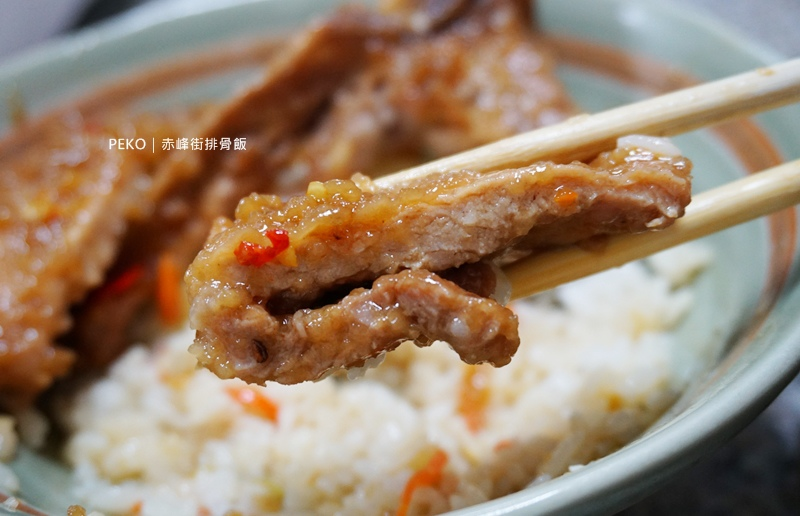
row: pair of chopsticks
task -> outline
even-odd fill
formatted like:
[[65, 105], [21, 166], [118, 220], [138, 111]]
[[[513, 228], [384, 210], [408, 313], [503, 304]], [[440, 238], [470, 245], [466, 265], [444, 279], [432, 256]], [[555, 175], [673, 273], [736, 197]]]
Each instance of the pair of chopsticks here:
[[[588, 158], [614, 147], [619, 137], [631, 134], [658, 136], [672, 136], [737, 117], [746, 116], [800, 101], [800, 58], [612, 109], [595, 115], [580, 115], [562, 123], [522, 134], [387, 176], [376, 180], [379, 185], [399, 185], [406, 181], [432, 173], [464, 169], [486, 171], [525, 166], [540, 159], [566, 162]], [[517, 262], [505, 268], [512, 286], [512, 298], [521, 298], [649, 255], [654, 253], [790, 207], [800, 203], [800, 160], [795, 160], [757, 173], [693, 197], [683, 217], [664, 230], [610, 237], [601, 251], [588, 251], [574, 246], [545, 252]]]

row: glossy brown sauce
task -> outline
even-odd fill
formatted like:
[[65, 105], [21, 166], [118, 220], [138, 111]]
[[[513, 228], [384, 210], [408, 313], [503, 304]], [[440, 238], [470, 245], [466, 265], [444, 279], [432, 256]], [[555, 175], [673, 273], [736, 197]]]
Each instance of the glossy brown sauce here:
[[[0, 141], [0, 164], [9, 157], [29, 149], [40, 136], [43, 127], [60, 121], [67, 113], [78, 112], [85, 118], [102, 117], [106, 112], [133, 108], [140, 101], [218, 74], [248, 70], [255, 71], [268, 65], [270, 59], [280, 48], [285, 38], [272, 37], [229, 44], [210, 50], [161, 62], [103, 85], [88, 95], [65, 104], [43, 115], [25, 121]], [[592, 42], [560, 36], [545, 35], [546, 39], [555, 51], [559, 62], [591, 73], [609, 77], [624, 84], [657, 94], [697, 84], [697, 80], [682, 71], [658, 61]], [[790, 209], [770, 216], [768, 221], [771, 240], [769, 269], [766, 283], [753, 318], [743, 331], [744, 338], [753, 334], [761, 324], [782, 290], [790, 271], [796, 245], [796, 219], [794, 210]], [[750, 120], [740, 120], [720, 125], [712, 129], [715, 135], [748, 172], [752, 173], [781, 163], [781, 155], [766, 133]]]

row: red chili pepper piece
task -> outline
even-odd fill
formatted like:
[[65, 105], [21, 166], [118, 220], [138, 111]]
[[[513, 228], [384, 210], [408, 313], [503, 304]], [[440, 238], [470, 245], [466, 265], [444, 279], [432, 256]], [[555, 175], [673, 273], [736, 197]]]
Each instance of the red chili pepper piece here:
[[274, 229], [266, 232], [266, 236], [268, 237], [272, 244], [274, 249], [276, 249], [276, 255], [288, 248], [290, 244], [289, 235], [287, 231], [282, 229]]
[[234, 251], [234, 254], [241, 265], [260, 267], [273, 260], [279, 254], [287, 249], [290, 244], [289, 235], [287, 231], [280, 229], [274, 229], [266, 232], [265, 234], [273, 246], [269, 247], [247, 241], [242, 241]]
[[95, 291], [93, 295], [93, 300], [105, 300], [120, 296], [132, 288], [144, 278], [146, 271], [145, 267], [140, 264], [134, 264], [115, 277], [109, 280]]

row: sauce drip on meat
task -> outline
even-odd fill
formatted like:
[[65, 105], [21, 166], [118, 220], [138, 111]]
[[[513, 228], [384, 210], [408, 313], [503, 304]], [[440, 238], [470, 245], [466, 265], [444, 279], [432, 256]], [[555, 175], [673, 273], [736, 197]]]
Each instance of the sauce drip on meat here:
[[[232, 214], [238, 200], [253, 191], [289, 194], [300, 192], [309, 181], [348, 177], [359, 171], [372, 175], [494, 140], [568, 117], [576, 111], [554, 75], [554, 63], [530, 24], [528, 2], [519, 0], [390, 1], [380, 13], [355, 6], [341, 9], [289, 39], [278, 52], [271, 52], [264, 78], [247, 92], [199, 110], [180, 109], [160, 115], [172, 129], [163, 134], [131, 122], [132, 103], [119, 102], [118, 111], [103, 109], [116, 101], [101, 94], [96, 107], [80, 101], [64, 112], [111, 130], [136, 130], [136, 136], [155, 137], [190, 134], [202, 137], [247, 138], [247, 150], [240, 153], [213, 152], [137, 154], [109, 153], [89, 148], [90, 160], [76, 164], [83, 199], [109, 208], [67, 213], [66, 225], [114, 228], [110, 231], [86, 231], [81, 239], [55, 237], [53, 258], [62, 264], [45, 273], [27, 271], [25, 259], [4, 261], [4, 303], [21, 309], [0, 312], [0, 407], [22, 407], [69, 370], [73, 362], [95, 367], [110, 363], [132, 340], [154, 296], [159, 260], [168, 255], [178, 269], [187, 266], [200, 248], [215, 216]], [[21, 141], [34, 141], [36, 149], [20, 159], [51, 158], [60, 138], [40, 129], [64, 120], [51, 117], [44, 123], [30, 125], [0, 144], [0, 159], [10, 180], [26, 184], [28, 188], [9, 187], [24, 205], [50, 186], [29, 173], [30, 165], [6, 166], [17, 159]], [[89, 293], [106, 278], [124, 277], [130, 270], [143, 271], [131, 288], [118, 293], [113, 302], [95, 303]], [[91, 188], [92, 163], [109, 157], [107, 171], [140, 178], [133, 189], [123, 186]], [[26, 242], [38, 229], [12, 211], [13, 235], [0, 233], [0, 244]], [[87, 131], [95, 146], [108, 145], [108, 136]], [[49, 207], [59, 208], [61, 200], [44, 198]], [[153, 85], [138, 77], [134, 82], [152, 91]], [[69, 137], [81, 132], [66, 130], [61, 133]]]
[[[461, 274], [449, 272], [487, 262], [502, 263], [546, 247], [576, 243], [601, 235], [664, 228], [681, 216], [690, 198], [690, 161], [680, 156], [663, 156], [641, 148], [619, 148], [596, 157], [591, 163], [559, 164], [544, 162], [521, 168], [483, 174], [466, 171], [436, 174], [394, 187], [380, 187], [364, 176], [309, 185], [306, 195], [283, 201], [275, 195], [252, 195], [241, 201], [234, 220], [223, 219], [187, 272], [192, 324], [198, 334], [192, 350], [201, 363], [223, 377], [238, 377], [251, 382], [274, 381], [292, 383], [318, 379], [336, 370], [357, 367], [410, 339], [423, 346], [435, 340], [446, 340], [466, 363], [508, 364], [519, 343], [515, 315], [499, 302], [466, 290], [454, 282]], [[270, 232], [279, 230], [289, 244], [267, 261], [243, 263], [238, 252], [243, 243], [276, 250]], [[331, 293], [340, 293], [342, 298], [331, 300]]]

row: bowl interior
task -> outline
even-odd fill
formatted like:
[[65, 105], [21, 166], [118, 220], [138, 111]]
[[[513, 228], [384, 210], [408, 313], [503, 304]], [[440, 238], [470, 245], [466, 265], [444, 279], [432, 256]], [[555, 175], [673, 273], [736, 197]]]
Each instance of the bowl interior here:
[[[800, 309], [795, 255], [797, 238], [794, 213], [785, 213], [730, 229], [703, 240], [714, 252], [714, 261], [697, 282], [695, 308], [676, 331], [689, 352], [707, 357], [708, 369], [685, 371], [695, 381], [673, 409], [640, 439], [617, 452], [575, 472], [508, 497], [460, 512], [464, 514], [504, 514], [568, 510], [573, 513], [611, 510], [658, 486], [668, 475], [735, 431], [767, 403], [797, 370], [800, 327], [791, 315]], [[588, 111], [599, 111], [696, 80], [707, 80], [751, 69], [779, 59], [736, 38], [727, 31], [669, 6], [648, 2], [613, 0], [540, 0], [540, 20], [562, 58], [561, 75], [577, 102]], [[179, 2], [152, 6], [10, 63], [0, 71], [0, 97], [20, 96], [30, 112], [41, 112], [87, 87], [152, 62], [198, 48], [209, 48], [215, 42], [286, 31], [341, 2], [332, 0], [244, 1], [234, 2]], [[755, 122], [738, 122], [683, 135], [675, 141], [694, 162], [697, 192], [799, 155], [796, 121], [800, 115], [798, 108], [786, 108], [759, 116]], [[24, 449], [12, 466], [22, 482], [21, 497], [50, 512], [62, 515], [70, 503], [70, 474], [53, 458]], [[230, 86], [258, 72], [249, 62], [212, 77], [194, 77], [171, 88], [158, 88], [145, 96], [144, 107], [182, 103], [225, 94]], [[0, 102], [0, 125], [9, 119], [8, 102]], [[223, 58], [216, 62], [222, 68], [227, 67]]]

